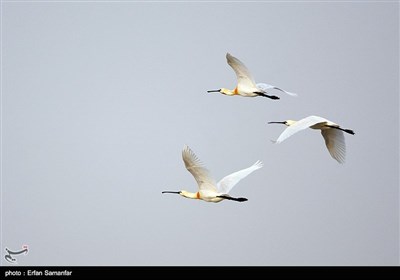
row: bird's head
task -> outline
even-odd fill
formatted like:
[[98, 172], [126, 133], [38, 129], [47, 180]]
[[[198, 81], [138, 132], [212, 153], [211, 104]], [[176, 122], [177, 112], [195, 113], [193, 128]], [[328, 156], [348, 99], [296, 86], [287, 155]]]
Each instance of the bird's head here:
[[186, 198], [199, 199], [199, 193], [194, 193], [183, 190], [179, 191], [164, 191], [162, 192], [163, 194], [166, 193], [178, 194]]
[[179, 194], [184, 197], [189, 198], [193, 198], [193, 194], [192, 193], [185, 190], [181, 190]]
[[290, 126], [294, 124], [295, 123], [297, 122], [293, 120], [286, 120], [285, 123], [285, 125]]
[[206, 92], [210, 93], [214, 92], [218, 92], [222, 94], [229, 95], [233, 95], [234, 93], [233, 91], [226, 88], [219, 88], [221, 89], [213, 90], [209, 90]]

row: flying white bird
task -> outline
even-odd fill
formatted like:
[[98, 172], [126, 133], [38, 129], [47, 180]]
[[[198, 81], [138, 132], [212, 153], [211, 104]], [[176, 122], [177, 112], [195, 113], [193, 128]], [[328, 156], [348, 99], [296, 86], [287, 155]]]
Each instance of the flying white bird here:
[[187, 198], [203, 200], [209, 202], [219, 202], [225, 199], [241, 202], [247, 201], [249, 199], [241, 197], [237, 198], [231, 197], [228, 193], [239, 181], [254, 171], [262, 167], [262, 162], [258, 161], [250, 167], [233, 173], [223, 178], [217, 183], [212, 177], [207, 169], [202, 164], [198, 158], [190, 148], [185, 145], [182, 154], [186, 169], [193, 175], [198, 185], [198, 191], [194, 193], [183, 190], [179, 191], [164, 191], [161, 193], [171, 193], [180, 195]]
[[339, 125], [319, 116], [310, 116], [297, 121], [289, 120], [277, 122], [276, 121], [268, 122], [269, 124], [274, 123], [279, 123], [284, 124], [288, 127], [283, 131], [279, 137], [275, 142], [280, 143], [292, 135], [298, 132], [307, 128], [320, 129], [323, 137], [325, 141], [326, 146], [331, 156], [340, 163], [344, 163], [345, 160], [346, 150], [345, 140], [343, 132], [345, 132], [354, 135], [354, 130], [341, 128]]
[[227, 53], [226, 56], [227, 62], [232, 68], [236, 74], [237, 78], [237, 86], [232, 90], [223, 88], [216, 90], [208, 90], [207, 93], [215, 92], [219, 92], [223, 94], [231, 96], [234, 95], [238, 95], [246, 97], [253, 97], [260, 96], [267, 97], [271, 99], [281, 99], [277, 96], [273, 95], [268, 95], [267, 91], [271, 89], [275, 89], [286, 93], [293, 96], [297, 96], [297, 94], [295, 93], [288, 92], [278, 87], [271, 85], [263, 83], [256, 83], [253, 77], [247, 67], [238, 59], [231, 55], [232, 54]]

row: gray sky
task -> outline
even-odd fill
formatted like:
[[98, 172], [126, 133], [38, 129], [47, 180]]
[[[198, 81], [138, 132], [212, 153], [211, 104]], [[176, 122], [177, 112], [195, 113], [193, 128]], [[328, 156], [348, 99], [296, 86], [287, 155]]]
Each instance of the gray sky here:
[[[2, 2], [2, 131], [1, 262], [5, 265], [4, 248], [18, 250], [24, 244], [29, 245], [29, 254], [18, 258], [18, 265], [244, 265], [259, 266], [282, 265], [399, 265], [399, 4], [395, 2], [327, 2], [195, 3], [85, 2]], [[161, 195], [162, 190], [197, 190], [196, 182], [184, 166], [180, 153], [185, 144], [189, 145], [217, 180], [262, 159], [264, 167], [245, 178], [232, 191], [230, 195], [248, 197], [248, 202], [223, 201], [216, 204], [182, 198], [176, 195]], [[346, 134], [347, 152], [346, 163], [341, 165], [331, 158], [319, 132], [310, 129], [295, 135], [279, 145], [271, 143], [284, 129], [284, 125], [267, 125], [268, 121], [303, 118], [310, 115], [319, 115], [355, 131], [355, 136]], [[235, 88], [236, 77], [224, 58], [227, 51], [241, 60], [249, 67], [257, 82], [266, 82], [300, 94], [297, 98], [276, 92], [282, 99], [232, 97], [206, 93], [207, 89]]]

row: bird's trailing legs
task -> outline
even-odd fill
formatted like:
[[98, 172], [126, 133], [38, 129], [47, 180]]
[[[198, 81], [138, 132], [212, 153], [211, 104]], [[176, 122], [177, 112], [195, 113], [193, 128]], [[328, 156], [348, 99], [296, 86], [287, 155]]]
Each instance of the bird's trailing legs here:
[[224, 195], [220, 195], [216, 197], [224, 198], [224, 199], [236, 201], [241, 202], [247, 201], [248, 199], [243, 197], [235, 198], [230, 196]]
[[354, 135], [355, 133], [353, 130], [349, 129], [345, 129], [340, 127], [327, 125], [328, 127], [338, 129], [350, 134]]
[[260, 96], [269, 98], [275, 100], [281, 99], [277, 96], [273, 95], [268, 95], [262, 92], [252, 92]]

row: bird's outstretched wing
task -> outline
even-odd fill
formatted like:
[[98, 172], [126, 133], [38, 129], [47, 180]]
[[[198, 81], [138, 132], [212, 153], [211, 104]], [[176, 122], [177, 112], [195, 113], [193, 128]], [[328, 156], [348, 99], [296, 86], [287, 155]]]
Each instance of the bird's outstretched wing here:
[[262, 167], [263, 165], [261, 161], [258, 161], [251, 166], [245, 169], [238, 171], [226, 176], [219, 181], [217, 185], [218, 191], [219, 193], [228, 194], [230, 191], [239, 181], [247, 176], [254, 171]]
[[340, 163], [345, 163], [346, 148], [344, 134], [341, 130], [333, 128], [329, 128], [331, 129], [325, 129], [321, 130], [321, 133], [324, 138], [326, 146], [329, 152], [332, 157], [333, 158]]
[[182, 157], [185, 164], [186, 169], [192, 174], [196, 181], [198, 185], [199, 189], [205, 190], [206, 189], [212, 190], [216, 192], [216, 182], [212, 177], [208, 169], [206, 169], [198, 158], [192, 150], [186, 145], [185, 145], [182, 152]]
[[237, 78], [237, 83], [240, 84], [254, 86], [255, 88], [255, 81], [252, 75], [248, 69], [240, 60], [233, 56], [228, 53], [226, 55], [227, 62], [232, 68], [236, 74]]
[[256, 84], [257, 87], [263, 91], [267, 92], [270, 89], [275, 89], [283, 92], [289, 95], [293, 96], [297, 96], [297, 93], [295, 93], [289, 92], [278, 87], [264, 83], [260, 83]]
[[309, 116], [298, 121], [286, 128], [281, 134], [276, 141], [276, 143], [280, 143], [294, 134], [309, 127], [319, 123], [325, 122], [329, 122], [328, 120], [321, 117], [315, 116]]

